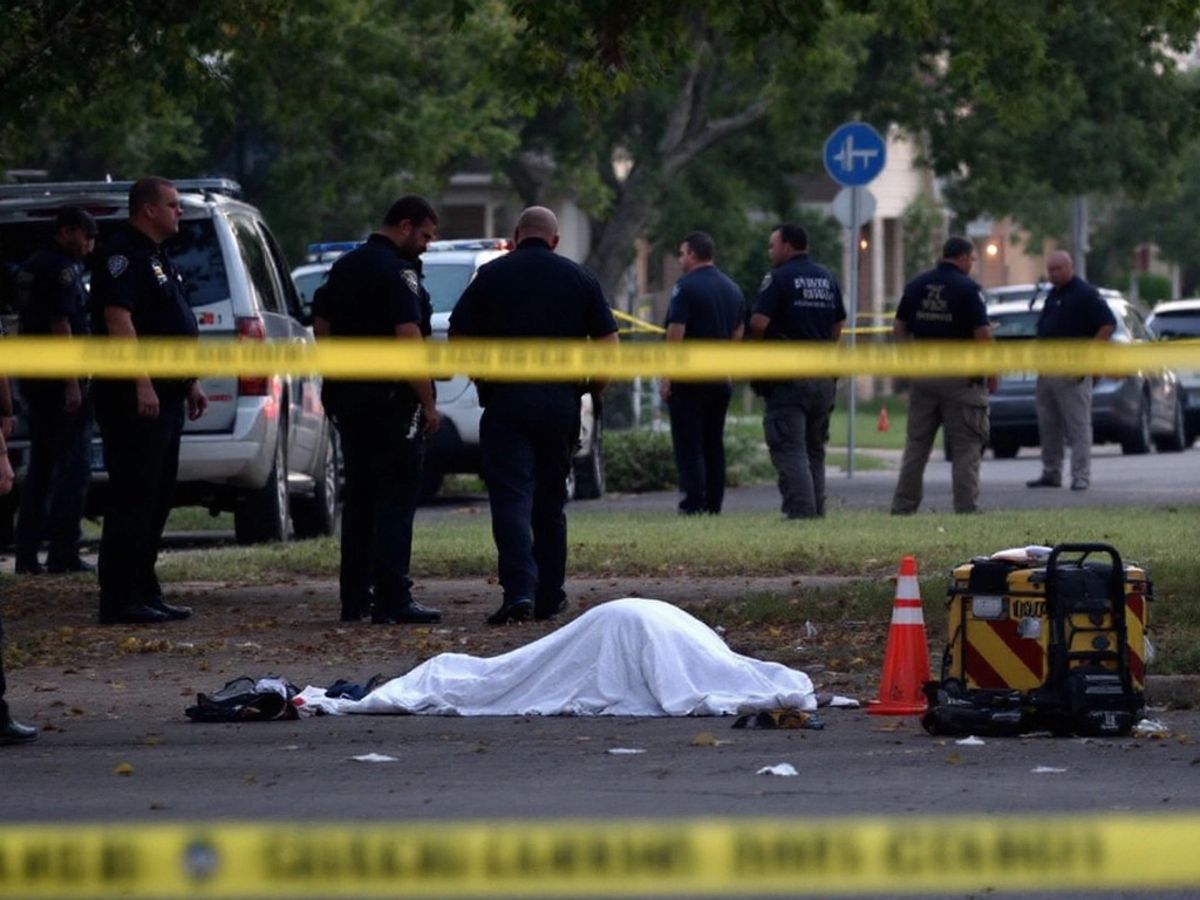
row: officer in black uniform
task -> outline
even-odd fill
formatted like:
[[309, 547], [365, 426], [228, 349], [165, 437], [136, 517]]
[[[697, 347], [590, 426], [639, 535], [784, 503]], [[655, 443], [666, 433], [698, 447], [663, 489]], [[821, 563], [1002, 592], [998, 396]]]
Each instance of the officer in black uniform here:
[[[440, 421], [432, 383], [427, 377], [408, 381], [323, 381], [322, 402], [338, 428], [345, 464], [345, 499], [342, 523], [340, 579], [341, 620], [358, 622], [369, 610], [373, 624], [438, 622], [440, 611], [417, 604], [411, 593], [410, 567], [414, 517], [419, 493], [426, 435], [436, 432]], [[314, 300], [314, 331], [318, 339], [329, 337], [370, 337], [420, 341], [430, 335], [432, 309], [428, 294], [423, 286], [420, 256], [436, 234], [437, 216], [429, 202], [411, 194], [396, 201], [387, 212], [382, 227], [361, 246], [338, 259]]]
[[[583, 391], [601, 392], [605, 384], [594, 380], [589, 385], [576, 382], [478, 382], [480, 402], [484, 409], [481, 424], [482, 475], [487, 483], [503, 603], [487, 622], [496, 625], [536, 618], [547, 619], [566, 608], [566, 482], [580, 427], [580, 398]], [[522, 338], [586, 338], [616, 343], [618, 329], [595, 276], [581, 266], [553, 252], [559, 241], [557, 216], [545, 207], [530, 207], [519, 215], [514, 240], [517, 249], [483, 266], [458, 302], [450, 319], [451, 337]]]
[[[44, 571], [37, 556], [44, 531], [50, 541], [46, 567], [52, 573], [95, 571], [79, 557], [80, 523], [89, 482], [92, 417], [86, 381], [73, 376], [64, 380], [22, 379], [20, 385], [29, 427], [30, 455], [22, 490], [16, 536], [16, 573], [37, 575]], [[67, 206], [55, 217], [53, 241], [26, 261], [18, 278], [20, 330], [23, 335], [55, 335], [63, 338], [90, 333], [82, 260], [93, 250], [97, 229], [96, 221], [84, 210]]]
[[[952, 488], [955, 513], [978, 512], [980, 460], [989, 435], [988, 391], [995, 391], [996, 378], [946, 377], [913, 380], [910, 396], [906, 440], [891, 512], [898, 515], [915, 513], [923, 497], [923, 475], [938, 428], [942, 427], [952, 450]], [[969, 276], [974, 260], [974, 245], [964, 237], [952, 236], [945, 242], [939, 266], [918, 276], [905, 287], [892, 328], [897, 340], [925, 340], [992, 341], [992, 334], [981, 287]]]
[[[148, 623], [189, 617], [192, 610], [164, 603], [155, 568], [159, 546], [173, 497], [184, 416], [196, 420], [206, 411], [208, 400], [196, 380], [141, 376], [133, 379], [97, 380], [93, 386], [96, 416], [101, 432], [109, 486], [99, 554], [100, 623]], [[95, 256], [91, 286], [91, 321], [95, 334], [130, 339], [153, 336], [198, 337], [198, 325], [186, 298], [181, 277], [161, 245], [178, 232], [182, 209], [178, 191], [168, 180], [151, 176], [137, 181], [129, 191], [129, 218]]]
[[[12, 719], [5, 697], [6, 683], [2, 655], [0, 655], [0, 745], [27, 743], [36, 739], [39, 733], [36, 728], [19, 723]], [[0, 497], [12, 491], [14, 475], [7, 451], [4, 429], [0, 427]], [[0, 375], [0, 393], [7, 394], [7, 380]], [[3, 623], [0, 619], [0, 645], [3, 641]], [[0, 337], [5, 333], [0, 324]]]
[[[719, 514], [722, 507], [726, 474], [723, 431], [732, 391], [730, 378], [715, 381], [696, 382], [661, 380], [659, 393], [669, 406], [672, 440], [680, 489], [684, 495], [677, 509], [682, 515]], [[666, 316], [666, 341], [671, 342], [685, 340], [741, 340], [744, 332], [745, 300], [740, 288], [714, 265], [715, 245], [710, 235], [699, 231], [688, 234], [680, 245], [678, 258], [683, 274], [673, 289]]]
[[[790, 519], [811, 518], [825, 515], [825, 445], [828, 439], [830, 415], [835, 403], [836, 381], [832, 378], [806, 378], [755, 384], [765, 398], [764, 433], [772, 461], [777, 471], [784, 515]], [[764, 278], [753, 307], [750, 325], [752, 339], [837, 342], [847, 316], [837, 279], [825, 268], [813, 262], [808, 255], [808, 234], [802, 226], [786, 222], [772, 230], [767, 254], [774, 268]]]

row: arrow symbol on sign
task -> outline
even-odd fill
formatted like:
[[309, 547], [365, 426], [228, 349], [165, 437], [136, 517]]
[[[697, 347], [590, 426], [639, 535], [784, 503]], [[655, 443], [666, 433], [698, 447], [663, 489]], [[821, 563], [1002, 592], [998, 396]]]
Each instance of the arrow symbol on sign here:
[[839, 152], [833, 155], [833, 159], [838, 163], [843, 170], [854, 171], [856, 160], [861, 160], [864, 166], [868, 165], [870, 160], [879, 155], [879, 148], [860, 150], [855, 150], [853, 136], [848, 135], [845, 139]]

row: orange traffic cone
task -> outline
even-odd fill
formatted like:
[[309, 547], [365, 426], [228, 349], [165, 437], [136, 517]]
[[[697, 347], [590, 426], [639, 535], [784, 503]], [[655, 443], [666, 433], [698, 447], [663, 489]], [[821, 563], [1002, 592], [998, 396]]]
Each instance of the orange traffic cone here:
[[924, 713], [928, 705], [922, 689], [923, 684], [931, 679], [931, 673], [915, 559], [907, 555], [901, 562], [885, 656], [879, 699], [870, 703], [868, 713], [878, 715], [907, 715]]
[[877, 431], [882, 432], [887, 432], [890, 428], [890, 423], [886, 405], [881, 405], [880, 412], [877, 421]]

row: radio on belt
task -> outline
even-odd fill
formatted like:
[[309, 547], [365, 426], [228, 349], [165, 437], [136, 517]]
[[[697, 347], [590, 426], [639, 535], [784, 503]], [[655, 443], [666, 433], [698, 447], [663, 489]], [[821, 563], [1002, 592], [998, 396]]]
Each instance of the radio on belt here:
[[953, 569], [947, 596], [947, 641], [939, 679], [924, 686], [930, 704], [922, 724], [934, 734], [1014, 734], [1047, 729], [1058, 734], [1127, 735], [1143, 714], [1145, 702], [1145, 669], [1152, 652], [1146, 633], [1152, 586], [1143, 568], [1123, 563], [1117, 549], [1102, 543], [1065, 543], [1052, 548], [1032, 545], [976, 558]]

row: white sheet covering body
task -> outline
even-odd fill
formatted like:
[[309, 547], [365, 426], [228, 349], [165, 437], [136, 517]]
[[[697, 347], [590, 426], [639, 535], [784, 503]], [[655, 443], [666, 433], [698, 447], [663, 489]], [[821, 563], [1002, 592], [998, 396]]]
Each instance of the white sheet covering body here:
[[385, 683], [359, 701], [325, 698], [323, 688], [308, 687], [300, 695], [302, 713], [438, 714], [472, 716], [537, 714], [541, 715], [714, 716], [782, 707], [809, 710], [817, 708], [812, 683], [805, 673], [734, 653], [712, 629], [677, 607], [657, 599], [627, 598], [599, 604], [562, 628], [526, 646], [490, 659], [449, 652], [432, 658], [406, 674]]

